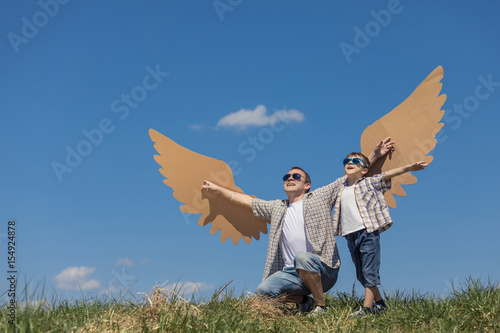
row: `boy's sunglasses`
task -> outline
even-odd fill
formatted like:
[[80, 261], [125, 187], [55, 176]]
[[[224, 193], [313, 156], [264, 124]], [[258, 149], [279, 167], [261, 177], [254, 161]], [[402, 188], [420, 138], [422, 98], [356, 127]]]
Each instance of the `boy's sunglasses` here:
[[287, 181], [291, 176], [294, 180], [298, 181], [301, 180], [301, 175], [297, 173], [292, 173], [294, 174], [287, 174], [283, 176], [283, 181]]
[[346, 158], [343, 160], [343, 164], [344, 166], [348, 164], [352, 161], [353, 164], [355, 165], [359, 165], [361, 162], [366, 169], [367, 167], [364, 161], [360, 158]]

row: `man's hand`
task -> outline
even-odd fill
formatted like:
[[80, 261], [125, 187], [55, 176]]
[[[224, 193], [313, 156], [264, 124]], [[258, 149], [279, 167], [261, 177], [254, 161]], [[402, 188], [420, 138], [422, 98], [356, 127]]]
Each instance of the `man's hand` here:
[[252, 202], [253, 198], [250, 196], [243, 193], [235, 192], [226, 188], [220, 186], [210, 181], [204, 180], [201, 187], [202, 191], [207, 191], [212, 194], [219, 195], [224, 198], [232, 202], [243, 206], [252, 209]]
[[219, 194], [220, 192], [221, 187], [213, 183], [206, 180], [204, 180], [202, 185], [200, 189], [205, 190], [215, 194]]
[[417, 171], [422, 170], [429, 165], [424, 161], [419, 161], [421, 162], [417, 162], [411, 165], [410, 164], [409, 171]]

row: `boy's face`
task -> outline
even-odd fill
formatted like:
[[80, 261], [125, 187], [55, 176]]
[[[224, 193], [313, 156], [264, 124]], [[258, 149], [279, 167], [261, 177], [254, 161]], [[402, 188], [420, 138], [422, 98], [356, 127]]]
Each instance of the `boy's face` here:
[[351, 159], [359, 158], [362, 162], [355, 164], [352, 160], [347, 163], [344, 167], [345, 173], [350, 177], [356, 179], [362, 178], [368, 171], [368, 168], [365, 167], [366, 162], [359, 156], [350, 155], [346, 158]]

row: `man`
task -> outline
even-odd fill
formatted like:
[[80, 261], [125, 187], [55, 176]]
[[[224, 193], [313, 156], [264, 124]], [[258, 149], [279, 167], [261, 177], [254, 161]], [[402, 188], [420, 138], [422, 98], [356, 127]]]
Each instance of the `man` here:
[[[254, 216], [270, 222], [269, 240], [263, 280], [257, 289], [256, 294], [279, 299], [285, 302], [291, 302], [297, 304], [300, 311], [307, 312], [312, 310], [315, 315], [322, 312], [325, 304], [324, 295], [336, 282], [340, 264], [340, 260], [334, 236], [331, 213], [339, 190], [345, 181], [345, 176], [338, 179], [330, 184], [310, 192], [311, 182], [309, 175], [302, 169], [294, 166], [283, 178], [284, 183], [283, 187], [288, 199], [267, 201], [251, 197], [245, 194], [237, 193], [205, 180], [201, 189], [210, 191], [230, 201], [253, 210]], [[393, 143], [387, 138], [377, 145], [370, 156], [370, 163], [374, 161], [391, 150]], [[309, 297], [312, 292], [313, 298]]]

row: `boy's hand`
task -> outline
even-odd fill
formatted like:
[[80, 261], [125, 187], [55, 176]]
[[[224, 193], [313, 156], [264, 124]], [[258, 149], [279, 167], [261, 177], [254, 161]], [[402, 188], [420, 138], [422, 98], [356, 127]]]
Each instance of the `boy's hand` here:
[[410, 166], [409, 171], [417, 171], [422, 170], [429, 165], [424, 161], [420, 161], [415, 163]]
[[204, 179], [203, 184], [201, 187], [202, 190], [206, 190], [210, 192], [215, 194], [219, 194], [220, 188], [221, 187], [209, 181], [205, 180]]
[[370, 164], [372, 164], [379, 158], [385, 155], [389, 152], [395, 150], [393, 146], [394, 142], [390, 140], [390, 137], [388, 137], [384, 139], [380, 141], [380, 142], [374, 149], [370, 154], [368, 157]]
[[385, 180], [388, 180], [394, 177], [401, 175], [410, 171], [418, 171], [423, 169], [429, 165], [424, 161], [421, 161], [419, 162], [418, 162], [401, 167], [393, 169], [390, 170], [385, 173]]
[[375, 158], [378, 158], [385, 155], [389, 152], [396, 150], [393, 146], [395, 142], [390, 140], [390, 137], [388, 137], [384, 139], [380, 141], [380, 142], [375, 148], [373, 152]]

